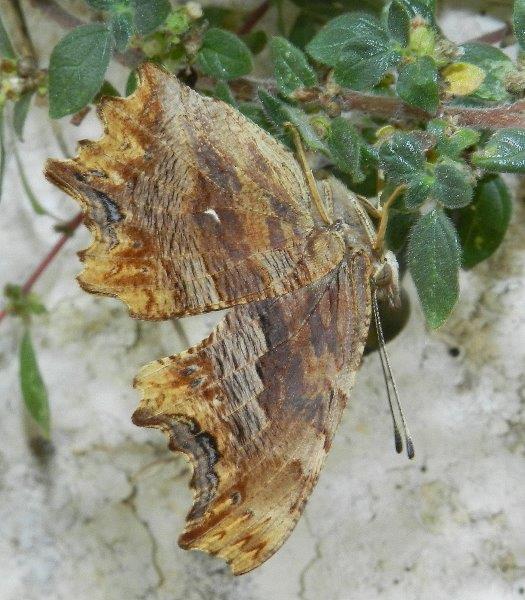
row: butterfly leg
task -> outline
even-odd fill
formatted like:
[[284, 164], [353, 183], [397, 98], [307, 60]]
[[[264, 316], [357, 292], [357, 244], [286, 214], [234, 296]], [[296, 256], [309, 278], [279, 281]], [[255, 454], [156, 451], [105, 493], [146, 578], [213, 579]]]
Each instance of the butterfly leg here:
[[287, 122], [283, 125], [290, 131], [293, 141], [298, 159], [307, 183], [312, 199], [321, 218], [327, 225], [332, 225], [332, 220], [328, 214], [326, 208], [320, 195], [311, 169], [308, 163], [300, 135], [296, 127], [291, 122]]

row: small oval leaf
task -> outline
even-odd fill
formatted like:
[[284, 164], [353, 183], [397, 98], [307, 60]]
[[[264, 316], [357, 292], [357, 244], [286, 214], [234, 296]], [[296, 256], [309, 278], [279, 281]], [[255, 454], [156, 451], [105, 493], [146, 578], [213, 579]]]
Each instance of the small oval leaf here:
[[49, 110], [51, 118], [58, 118], [77, 112], [92, 101], [104, 82], [104, 77], [110, 59], [112, 35], [107, 26], [101, 23], [94, 23], [78, 27], [65, 36], [54, 48], [51, 55], [49, 67]]
[[304, 53], [284, 38], [275, 36], [271, 40], [270, 45], [271, 55], [274, 66], [275, 78], [280, 91], [284, 96], [290, 96], [297, 88], [311, 87], [317, 84], [317, 78], [315, 72], [309, 64]]
[[444, 160], [436, 165], [434, 173], [435, 179], [432, 196], [443, 205], [448, 208], [460, 208], [466, 206], [471, 202], [473, 194], [473, 189], [470, 180], [470, 174], [467, 169], [457, 162], [449, 160]]
[[493, 175], [482, 179], [476, 188], [472, 204], [458, 212], [457, 226], [462, 250], [462, 263], [464, 268], [469, 269], [491, 256], [500, 245], [507, 230], [511, 215], [512, 207], [511, 197], [507, 187], [501, 177]]
[[436, 113], [439, 103], [438, 73], [436, 65], [433, 59], [426, 56], [417, 59], [413, 62], [406, 65], [399, 70], [398, 78], [396, 86], [396, 91], [400, 98], [409, 104], [422, 109], [431, 114]]
[[134, 23], [135, 27], [140, 34], [147, 34], [153, 31], [165, 21], [171, 9], [170, 0], [130, 0], [134, 10]]
[[46, 438], [50, 438], [50, 415], [47, 391], [41, 375], [34, 350], [29, 329], [25, 329], [20, 347], [19, 359], [20, 369], [20, 384], [25, 405], [28, 411], [40, 428]]
[[330, 152], [335, 164], [340, 170], [349, 174], [355, 182], [359, 182], [364, 179], [364, 175], [361, 169], [361, 140], [358, 132], [344, 117], [338, 117], [332, 120], [328, 138], [328, 145]]
[[525, 0], [514, 0], [513, 15], [513, 27], [515, 35], [522, 49], [525, 49]]
[[460, 247], [454, 227], [446, 215], [440, 209], [435, 209], [420, 218], [412, 228], [409, 239], [407, 253], [408, 265], [418, 293], [427, 322], [431, 328], [436, 328], [442, 325], [449, 315], [457, 301], [459, 293], [458, 273], [461, 259]]
[[421, 141], [416, 137], [408, 133], [398, 132], [393, 135], [381, 146], [379, 155], [380, 165], [384, 171], [387, 178], [393, 183], [406, 183], [416, 174], [424, 170], [425, 162], [425, 158]]
[[505, 129], [497, 132], [490, 138], [484, 148], [476, 152], [472, 156], [472, 163], [477, 166], [487, 170], [500, 172], [515, 173], [525, 173], [525, 129]]
[[215, 78], [229, 80], [248, 74], [252, 68], [252, 59], [250, 51], [244, 42], [237, 36], [231, 32], [216, 28], [210, 28], [204, 36], [203, 42], [197, 56], [197, 61], [200, 68], [204, 73]]

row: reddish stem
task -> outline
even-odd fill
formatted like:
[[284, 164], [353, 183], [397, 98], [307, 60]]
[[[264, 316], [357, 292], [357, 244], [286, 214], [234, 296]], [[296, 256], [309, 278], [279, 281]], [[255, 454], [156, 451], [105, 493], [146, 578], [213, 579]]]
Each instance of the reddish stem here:
[[257, 7], [252, 11], [248, 14], [243, 24], [238, 31], [238, 35], [243, 35], [249, 33], [257, 23], [266, 13], [270, 7], [270, 2], [271, 1], [267, 0]]
[[[23, 293], [29, 293], [33, 286], [50, 264], [70, 237], [83, 221], [83, 217], [82, 213], [80, 213], [63, 225], [63, 233], [59, 239], [34, 270], [30, 276], [22, 286]], [[8, 313], [4, 310], [0, 312], [0, 323]]]

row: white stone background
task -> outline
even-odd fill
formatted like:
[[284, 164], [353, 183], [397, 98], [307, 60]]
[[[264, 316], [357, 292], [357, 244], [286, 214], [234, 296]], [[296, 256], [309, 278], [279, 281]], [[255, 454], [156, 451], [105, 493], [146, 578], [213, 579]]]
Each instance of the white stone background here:
[[[412, 463], [393, 452], [389, 417], [377, 355], [367, 356], [318, 485], [294, 533], [277, 554], [254, 572], [234, 579], [220, 559], [178, 549], [176, 541], [190, 504], [189, 471], [183, 458], [170, 455], [160, 432], [137, 429], [129, 420], [138, 398], [130, 383], [140, 365], [183, 348], [171, 323], [141, 323], [131, 320], [119, 302], [82, 293], [74, 278], [80, 268], [75, 252], [87, 245], [87, 231], [78, 231], [36, 286], [50, 312], [35, 320], [34, 335], [40, 363], [49, 391], [53, 418], [53, 454], [39, 459], [30, 451], [18, 381], [17, 348], [22, 330], [13, 318], [0, 325], [0, 600], [195, 600], [199, 599], [236, 600], [375, 600], [510, 600], [525, 597], [525, 470], [524, 285], [525, 251], [521, 202], [517, 201], [510, 232], [495, 257], [461, 277], [462, 299], [449, 322], [440, 332], [427, 332], [416, 301], [408, 327], [388, 346], [416, 443], [417, 457]], [[55, 240], [50, 218], [34, 216], [22, 191], [11, 156], [0, 214], [0, 284], [22, 281]], [[32, 111], [21, 151], [35, 190], [44, 204], [65, 218], [75, 214], [72, 202], [43, 180], [41, 172], [45, 157], [60, 155], [42, 108]], [[453, 39], [460, 41], [498, 26], [498, 22], [465, 10], [445, 13], [442, 23]], [[30, 22], [42, 54], [63, 34], [58, 28], [37, 18]], [[97, 136], [100, 128], [91, 114], [79, 129], [63, 124], [71, 148], [77, 139]], [[183, 326], [192, 343], [200, 340], [209, 330], [214, 317], [184, 319]], [[125, 75], [115, 68], [116, 80], [122, 85]], [[448, 353], [452, 346], [461, 350], [456, 358]]]

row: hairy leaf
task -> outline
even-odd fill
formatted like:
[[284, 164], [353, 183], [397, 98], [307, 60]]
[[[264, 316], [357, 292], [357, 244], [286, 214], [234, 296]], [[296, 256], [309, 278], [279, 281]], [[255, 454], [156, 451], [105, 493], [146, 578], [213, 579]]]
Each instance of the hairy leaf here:
[[472, 163], [477, 166], [490, 171], [514, 173], [525, 173], [525, 129], [504, 129], [494, 133], [483, 149], [479, 150], [472, 155]]
[[163, 23], [170, 12], [171, 6], [169, 0], [130, 0], [134, 10], [134, 23], [135, 27], [140, 34], [147, 34], [153, 31]]
[[525, 0], [514, 0], [513, 15], [513, 24], [514, 32], [519, 43], [522, 49], [525, 49]]
[[408, 182], [404, 197], [404, 203], [407, 209], [412, 209], [421, 206], [429, 197], [435, 185], [435, 178], [430, 175], [423, 173], [419, 173], [412, 177]]
[[417, 58], [414, 62], [407, 64], [400, 69], [397, 82], [396, 89], [397, 94], [407, 103], [420, 108], [430, 113], [436, 113], [439, 103], [438, 73], [436, 65], [433, 59], [426, 56]]
[[386, 5], [386, 20], [388, 31], [391, 37], [401, 45], [401, 46], [406, 47], [409, 41], [410, 23], [411, 16], [405, 5], [399, 0], [394, 0]]
[[436, 165], [435, 170], [435, 182], [432, 196], [447, 208], [460, 208], [466, 206], [471, 202], [473, 194], [473, 189], [470, 180], [470, 175], [466, 168], [456, 161], [448, 160], [443, 160]]
[[64, 37], [54, 48], [51, 55], [49, 67], [49, 109], [51, 118], [58, 118], [76, 112], [92, 101], [102, 85], [109, 62], [112, 36], [107, 26], [101, 23], [93, 23], [76, 28]]
[[396, 184], [406, 183], [416, 174], [423, 171], [425, 164], [425, 158], [421, 141], [415, 136], [408, 133], [397, 132], [381, 146], [379, 155], [380, 165], [389, 181]]
[[20, 371], [20, 384], [25, 405], [28, 411], [40, 428], [45, 437], [49, 439], [50, 433], [50, 415], [47, 391], [41, 375], [33, 346], [29, 329], [26, 329], [23, 335], [20, 347], [19, 359]]
[[297, 88], [310, 87], [316, 85], [317, 81], [316, 75], [302, 51], [296, 47], [283, 37], [273, 37], [270, 42], [271, 55], [274, 67], [275, 78], [279, 89], [283, 95], [288, 96], [292, 94]]
[[281, 127], [288, 122], [294, 125], [298, 130], [307, 147], [313, 150], [321, 151], [328, 155], [328, 149], [326, 145], [320, 138], [310, 123], [307, 114], [299, 108], [291, 105], [275, 97], [263, 90], [259, 90], [259, 95], [266, 117], [276, 126]]
[[343, 117], [338, 117], [332, 120], [328, 138], [328, 146], [332, 157], [337, 167], [342, 171], [351, 175], [354, 181], [358, 182], [364, 180], [364, 175], [361, 169], [361, 147], [362, 143], [359, 135], [356, 129]]
[[215, 87], [214, 92], [214, 96], [219, 99], [234, 107], [238, 108], [238, 103], [232, 93], [230, 88], [227, 83], [223, 81], [219, 81]]
[[457, 301], [459, 293], [458, 273], [461, 259], [461, 252], [455, 229], [446, 215], [440, 209], [434, 209], [419, 219], [412, 228], [409, 239], [407, 253], [408, 265], [418, 293], [427, 322], [431, 328], [436, 328], [442, 325], [449, 315]]
[[376, 19], [368, 15], [351, 15], [356, 17], [352, 31], [340, 53], [334, 69], [334, 80], [341, 85], [358, 90], [369, 89], [376, 85], [389, 69], [395, 66], [401, 58], [400, 52]]
[[393, 209], [389, 214], [386, 236], [386, 244], [389, 249], [396, 253], [400, 252], [405, 245], [411, 228], [417, 220], [418, 215], [413, 213], [404, 213]]
[[244, 42], [237, 36], [231, 32], [215, 28], [208, 30], [204, 36], [202, 45], [197, 56], [197, 61], [200, 68], [204, 73], [218, 79], [233, 79], [248, 74], [252, 68], [252, 59], [250, 51]]
[[128, 44], [130, 38], [133, 32], [133, 17], [132, 13], [127, 11], [113, 14], [110, 20], [110, 26], [115, 43], [115, 49], [119, 52], [124, 52]]
[[462, 265], [468, 269], [473, 267], [493, 254], [501, 243], [507, 230], [511, 215], [512, 205], [511, 197], [507, 187], [501, 177], [493, 175], [482, 179], [476, 188], [473, 203], [458, 212], [457, 226], [462, 250]]
[[432, 134], [437, 138], [436, 150], [439, 155], [443, 155], [453, 159], [459, 158], [464, 151], [477, 143], [481, 137], [479, 132], [470, 128], [457, 128], [453, 126], [447, 121], [443, 119], [432, 119], [427, 126], [427, 131]]

